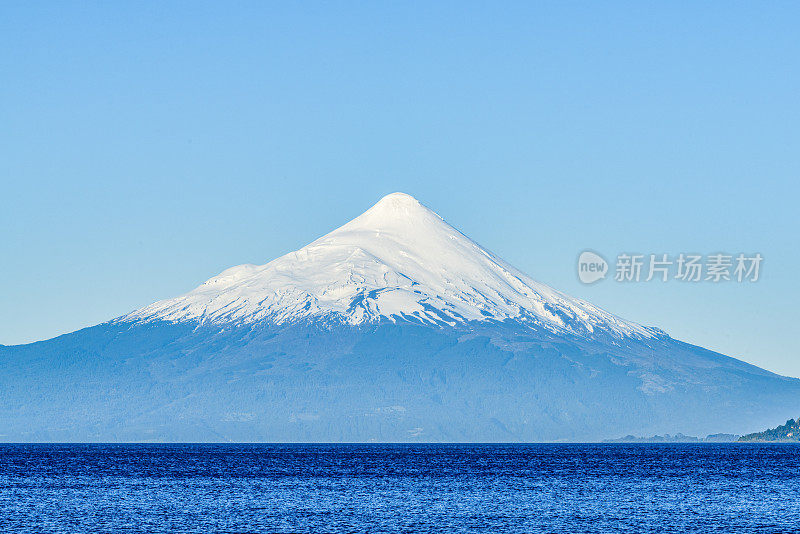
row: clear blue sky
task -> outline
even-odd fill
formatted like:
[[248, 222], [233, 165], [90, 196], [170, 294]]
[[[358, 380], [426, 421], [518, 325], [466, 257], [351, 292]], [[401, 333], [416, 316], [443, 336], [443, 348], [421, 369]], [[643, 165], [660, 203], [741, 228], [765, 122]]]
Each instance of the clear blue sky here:
[[[531, 3], [243, 3], [2, 2], [0, 12], [0, 344], [34, 341], [104, 321], [153, 301], [183, 293], [231, 265], [264, 262], [299, 247], [359, 214], [384, 194], [398, 190], [412, 194], [470, 236], [537, 279], [631, 319], [666, 329], [671, 335], [786, 374], [799, 376], [800, 263], [798, 202], [800, 170], [800, 7], [793, 2]], [[575, 274], [575, 256], [587, 247], [613, 257], [619, 252], [761, 252], [765, 258], [761, 281], [755, 284], [579, 284]]]

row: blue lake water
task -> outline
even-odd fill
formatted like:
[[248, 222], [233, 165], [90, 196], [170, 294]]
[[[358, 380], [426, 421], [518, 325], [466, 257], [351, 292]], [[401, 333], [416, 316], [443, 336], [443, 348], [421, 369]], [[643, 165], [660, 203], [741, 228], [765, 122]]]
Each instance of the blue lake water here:
[[564, 532], [800, 532], [800, 447], [787, 444], [624, 444], [582, 445], [537, 444], [533, 445], [0, 445], [0, 532], [345, 532]]

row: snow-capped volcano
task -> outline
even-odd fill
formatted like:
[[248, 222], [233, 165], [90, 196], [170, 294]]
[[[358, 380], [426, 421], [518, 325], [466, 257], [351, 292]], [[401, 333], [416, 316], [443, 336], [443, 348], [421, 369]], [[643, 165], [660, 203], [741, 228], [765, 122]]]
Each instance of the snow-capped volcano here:
[[231, 268], [183, 296], [158, 302], [121, 318], [45, 341], [0, 349], [0, 441], [276, 441], [280, 442], [443, 441], [590, 441], [626, 435], [744, 433], [771, 426], [797, 413], [800, 382], [671, 338], [659, 330], [629, 322], [532, 280], [472, 241], [408, 195], [395, 192], [357, 218], [299, 250], [261, 266], [247, 265]]
[[408, 321], [444, 326], [473, 321], [502, 320], [512, 319], [558, 332], [568, 331], [580, 335], [603, 333], [615, 336], [651, 336], [659, 334], [659, 330], [623, 320], [586, 302], [565, 295], [531, 279], [471, 240], [413, 197], [403, 193], [394, 193], [384, 197], [362, 215], [304, 247], [261, 266], [246, 264], [228, 269], [185, 295], [157, 302], [123, 317], [125, 321], [149, 320], [251, 323], [262, 321], [283, 324], [311, 317], [353, 325], [385, 321]]

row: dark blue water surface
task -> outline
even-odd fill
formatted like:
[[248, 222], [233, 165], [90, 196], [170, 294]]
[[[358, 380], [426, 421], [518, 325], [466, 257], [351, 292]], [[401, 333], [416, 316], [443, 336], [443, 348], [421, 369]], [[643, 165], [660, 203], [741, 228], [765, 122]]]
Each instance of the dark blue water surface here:
[[536, 445], [0, 445], [0, 532], [565, 532], [800, 532], [800, 446], [760, 444]]

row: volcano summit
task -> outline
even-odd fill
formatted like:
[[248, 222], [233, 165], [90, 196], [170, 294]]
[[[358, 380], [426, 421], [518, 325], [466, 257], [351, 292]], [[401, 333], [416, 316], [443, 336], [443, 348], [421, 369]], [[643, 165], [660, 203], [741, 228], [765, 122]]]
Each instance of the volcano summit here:
[[531, 279], [472, 241], [408, 194], [395, 193], [385, 197], [359, 217], [301, 249], [262, 266], [242, 265], [227, 270], [186, 295], [159, 302], [124, 317], [124, 321], [156, 320], [248, 324], [263, 322], [285, 324], [308, 318], [333, 323], [356, 325], [386, 321], [455, 327], [472, 321], [511, 320], [557, 333], [588, 335], [598, 332], [619, 337], [629, 335], [651, 337], [660, 332], [618, 318], [592, 305], [564, 295]]
[[42, 342], [0, 348], [0, 387], [5, 392], [0, 412], [0, 439], [7, 441], [488, 441], [597, 440], [627, 434], [749, 432], [794, 415], [800, 402], [800, 380], [783, 377], [708, 350], [676, 341], [657, 328], [642, 326], [538, 283], [468, 238], [408, 194], [388, 194], [364, 214], [306, 246], [266, 264], [233, 266], [185, 295], [155, 303], [106, 323]]

